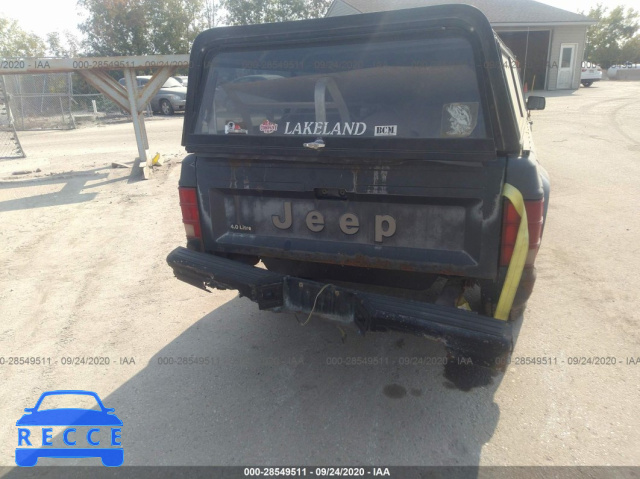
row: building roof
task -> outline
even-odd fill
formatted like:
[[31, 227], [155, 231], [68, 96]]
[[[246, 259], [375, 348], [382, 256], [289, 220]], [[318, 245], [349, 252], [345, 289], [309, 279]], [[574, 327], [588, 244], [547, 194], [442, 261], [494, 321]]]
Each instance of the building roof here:
[[334, 0], [328, 14], [340, 3], [345, 4], [362, 13], [446, 4], [466, 4], [474, 6], [483, 12], [491, 24], [515, 25], [519, 24], [526, 25], [548, 25], [569, 23], [574, 24], [591, 24], [596, 22], [586, 16], [561, 9], [532, 0]]

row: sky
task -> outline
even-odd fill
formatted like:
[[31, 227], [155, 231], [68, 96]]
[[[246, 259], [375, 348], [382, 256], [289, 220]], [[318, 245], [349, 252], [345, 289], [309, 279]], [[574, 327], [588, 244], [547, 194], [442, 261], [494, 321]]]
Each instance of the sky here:
[[[44, 38], [48, 32], [68, 30], [80, 36], [76, 26], [81, 20], [76, 7], [77, 0], [57, 0], [53, 1], [37, 0], [3, 0], [0, 6], [0, 14], [17, 20], [23, 29], [33, 32]], [[542, 0], [543, 3], [574, 12], [578, 10], [587, 11], [599, 2], [610, 9], [620, 4], [640, 11], [640, 0], [582, 0], [578, 2], [574, 0]]]

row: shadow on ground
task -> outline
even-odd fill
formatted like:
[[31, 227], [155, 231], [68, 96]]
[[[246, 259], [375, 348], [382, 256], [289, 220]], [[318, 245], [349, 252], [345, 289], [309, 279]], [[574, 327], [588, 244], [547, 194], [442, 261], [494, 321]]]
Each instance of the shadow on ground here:
[[[98, 194], [89, 190], [111, 183], [127, 180], [127, 177], [120, 177], [107, 180], [111, 168], [103, 167], [85, 171], [64, 173], [49, 176], [22, 180], [0, 181], [0, 190], [33, 188], [34, 194], [30, 196], [20, 196], [11, 200], [0, 201], [0, 212], [5, 212], [64, 205], [76, 204], [93, 200]], [[39, 193], [38, 189], [45, 189], [61, 183], [61, 188], [53, 192]], [[106, 180], [97, 182], [99, 180]]]
[[[502, 376], [497, 376], [490, 384], [464, 393], [443, 377], [443, 365], [427, 364], [441, 362], [445, 352], [441, 346], [416, 337], [392, 333], [372, 334], [362, 337], [349, 330], [345, 340], [334, 324], [313, 318], [307, 326], [301, 327], [293, 315], [261, 312], [248, 300], [236, 298], [203, 317], [151, 358], [143, 370], [102, 401], [122, 419], [125, 465], [374, 465], [478, 465], [483, 444], [493, 436], [500, 413], [492, 398]], [[189, 364], [189, 358], [209, 358], [209, 364]], [[41, 459], [42, 466], [62, 463], [58, 459]], [[100, 464], [97, 460], [75, 460], [81, 465]]]

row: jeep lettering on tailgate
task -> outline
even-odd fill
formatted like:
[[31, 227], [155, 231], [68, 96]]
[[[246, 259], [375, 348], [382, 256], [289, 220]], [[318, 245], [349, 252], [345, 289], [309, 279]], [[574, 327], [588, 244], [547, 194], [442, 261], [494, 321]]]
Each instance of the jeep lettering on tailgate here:
[[[374, 235], [375, 241], [381, 243], [385, 237], [390, 237], [394, 235], [397, 227], [395, 219], [389, 215], [375, 215], [375, 220]], [[360, 222], [357, 215], [350, 213], [346, 213], [339, 217], [339, 226], [341, 231], [347, 235], [354, 235], [358, 233], [360, 229]], [[278, 229], [285, 230], [291, 228], [293, 223], [292, 208], [291, 202], [285, 202], [283, 216], [272, 215], [273, 225]], [[305, 220], [306, 226], [310, 231], [318, 233], [324, 230], [325, 224], [325, 217], [321, 212], [314, 210], [307, 213]]]

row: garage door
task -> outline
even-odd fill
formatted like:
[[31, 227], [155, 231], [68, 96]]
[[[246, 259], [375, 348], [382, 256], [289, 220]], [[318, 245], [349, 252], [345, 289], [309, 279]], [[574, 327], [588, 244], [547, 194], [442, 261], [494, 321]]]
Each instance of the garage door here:
[[520, 76], [527, 85], [529, 92], [533, 89], [542, 91], [545, 87], [548, 58], [550, 31], [544, 30], [545, 31], [503, 32], [498, 32], [500, 37], [516, 56], [520, 64]]

